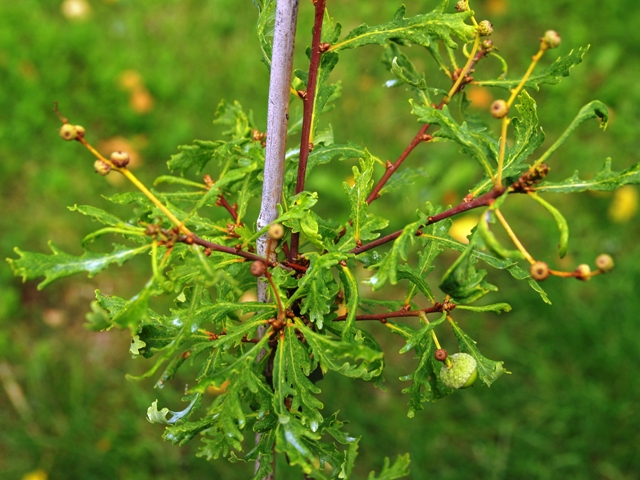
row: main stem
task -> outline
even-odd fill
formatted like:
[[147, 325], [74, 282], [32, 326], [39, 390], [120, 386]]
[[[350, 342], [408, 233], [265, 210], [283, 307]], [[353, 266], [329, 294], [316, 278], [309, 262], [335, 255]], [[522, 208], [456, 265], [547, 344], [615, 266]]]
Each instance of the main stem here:
[[[257, 222], [257, 227], [259, 231], [278, 217], [277, 205], [281, 202], [283, 190], [289, 99], [298, 8], [299, 0], [277, 0], [268, 102], [267, 131], [263, 188], [260, 211]], [[274, 249], [270, 248], [268, 235], [264, 235], [257, 240], [258, 254], [273, 262], [276, 258]], [[258, 300], [265, 303], [268, 299], [267, 283], [258, 280]], [[257, 472], [263, 460], [259, 456], [255, 466]], [[261, 328], [258, 333], [259, 338], [264, 335], [265, 329]], [[271, 480], [275, 477], [273, 472], [264, 480]], [[256, 435], [256, 442], [260, 441], [260, 434]]]

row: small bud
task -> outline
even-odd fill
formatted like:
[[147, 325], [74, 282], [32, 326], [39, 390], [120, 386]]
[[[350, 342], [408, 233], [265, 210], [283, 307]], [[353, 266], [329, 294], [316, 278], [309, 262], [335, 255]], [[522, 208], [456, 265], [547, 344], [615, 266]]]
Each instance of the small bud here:
[[63, 140], [68, 141], [74, 140], [78, 137], [78, 133], [76, 127], [72, 125], [64, 123], [59, 130], [59, 135]]
[[588, 264], [582, 264], [578, 266], [574, 272], [575, 276], [578, 280], [585, 281], [587, 281], [591, 279], [591, 270]]
[[111, 169], [111, 166], [105, 162], [101, 160], [96, 160], [94, 163], [94, 168], [96, 172], [103, 176], [104, 176], [108, 175]]
[[456, 11], [461, 12], [465, 12], [470, 10], [470, 8], [468, 4], [468, 0], [460, 0], [456, 3], [455, 7]]
[[507, 115], [509, 111], [509, 107], [504, 100], [499, 99], [493, 102], [490, 108], [490, 112], [493, 117], [497, 119], [501, 119]]
[[482, 43], [481, 45], [483, 50], [490, 52], [494, 50], [494, 45], [492, 40], [490, 39], [485, 39]]
[[493, 32], [493, 27], [491, 23], [487, 20], [482, 20], [484, 21], [479, 22], [477, 29], [479, 35], [482, 36], [490, 36]]
[[85, 132], [85, 128], [83, 126], [77, 125], [75, 127], [77, 133], [77, 137], [84, 137]]
[[551, 49], [555, 48], [559, 46], [561, 42], [561, 37], [556, 31], [552, 30], [547, 30], [541, 40], [541, 42], [547, 45], [547, 48]]
[[319, 51], [322, 53], [326, 52], [331, 46], [329, 43], [325, 42], [319, 44]]
[[538, 281], [542, 281], [549, 277], [550, 271], [548, 266], [546, 262], [541, 261], [537, 261], [531, 265], [530, 270], [530, 274], [533, 279]]
[[268, 232], [269, 238], [277, 240], [283, 237], [284, 233], [284, 229], [282, 225], [283, 224], [277, 223], [269, 226]]
[[613, 260], [611, 256], [607, 254], [600, 254], [596, 259], [595, 263], [598, 269], [602, 272], [608, 272], [613, 269], [615, 265]]
[[442, 362], [445, 361], [448, 355], [447, 356], [447, 351], [444, 349], [437, 349], [434, 355], [436, 359], [437, 360]]
[[128, 165], [130, 161], [130, 157], [128, 153], [121, 151], [116, 151], [111, 154], [110, 159], [115, 166], [119, 168], [123, 168]]

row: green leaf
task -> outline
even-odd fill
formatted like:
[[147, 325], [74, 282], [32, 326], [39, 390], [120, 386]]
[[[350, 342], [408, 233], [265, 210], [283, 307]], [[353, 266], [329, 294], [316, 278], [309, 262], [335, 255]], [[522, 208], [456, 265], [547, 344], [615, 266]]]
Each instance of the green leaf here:
[[353, 187], [346, 183], [342, 184], [348, 196], [351, 208], [351, 217], [353, 229], [353, 235], [356, 243], [370, 239], [368, 233], [362, 231], [367, 217], [368, 205], [366, 201], [369, 194], [373, 186], [373, 174], [374, 158], [365, 151], [365, 157], [360, 159], [360, 169], [354, 166], [352, 170], [354, 181]]
[[551, 213], [558, 227], [560, 234], [559, 245], [558, 243], [560, 259], [566, 255], [568, 247], [569, 231], [567, 222], [561, 212], [552, 205], [534, 193], [530, 193], [529, 196], [535, 200]]
[[[534, 74], [529, 77], [524, 86], [526, 88], [532, 88], [539, 91], [539, 85], [552, 85], [557, 84], [561, 81], [563, 77], [569, 76], [571, 69], [578, 64], [581, 63], [584, 56], [590, 47], [588, 46], [571, 51], [567, 56], [557, 58], [553, 63], [540, 73]], [[521, 82], [521, 78], [511, 80], [505, 79], [474, 81], [474, 84], [490, 87], [497, 87], [504, 88], [509, 90], [516, 87]]]
[[99, 208], [87, 205], [82, 205], [78, 206], [77, 204], [71, 207], [66, 207], [71, 211], [76, 211], [81, 213], [84, 215], [93, 217], [94, 220], [109, 226], [114, 226], [123, 225], [126, 223], [117, 217]]
[[[551, 304], [546, 294], [536, 281], [532, 279], [528, 271], [523, 270], [517, 263], [512, 260], [501, 259], [487, 253], [474, 249], [471, 254], [478, 259], [482, 260], [494, 268], [507, 270], [516, 280], [527, 280], [532, 289], [539, 293], [545, 303]], [[426, 241], [434, 241], [439, 243], [446, 247], [462, 252], [466, 251], [469, 246], [447, 236], [425, 232], [420, 238]]]
[[262, 59], [269, 69], [271, 65], [272, 48], [274, 31], [276, 0], [254, 0], [253, 2], [259, 11], [258, 19], [256, 28], [262, 54]]
[[416, 346], [427, 342], [427, 335], [431, 339], [430, 333], [435, 327], [441, 324], [446, 320], [447, 316], [445, 311], [437, 321], [430, 322], [425, 325], [419, 330], [412, 334], [410, 338], [408, 338], [406, 343], [398, 353], [403, 354], [410, 350], [416, 348]]
[[21, 276], [24, 281], [40, 277], [46, 277], [38, 286], [39, 290], [58, 279], [82, 272], [88, 272], [89, 279], [112, 264], [121, 265], [128, 260], [149, 250], [152, 246], [148, 245], [134, 248], [114, 244], [114, 250], [110, 253], [95, 253], [86, 251], [82, 256], [74, 256], [65, 253], [49, 242], [53, 254], [49, 255], [22, 251], [16, 247], [14, 251], [19, 255], [18, 259], [7, 259], [15, 274]]
[[[518, 96], [519, 103], [515, 106], [520, 116], [512, 119], [511, 122], [514, 127], [515, 140], [513, 146], [507, 148], [503, 166], [503, 178], [509, 179], [515, 177], [519, 177], [527, 167], [522, 164], [535, 150], [541, 146], [544, 141], [545, 137], [543, 130], [538, 124], [537, 107], [535, 101], [524, 89]], [[470, 191], [474, 197], [478, 196], [490, 190], [493, 186], [493, 182], [489, 176], [485, 176], [483, 180]]]
[[344, 294], [347, 310], [347, 314], [342, 333], [342, 340], [348, 342], [353, 342], [355, 338], [355, 324], [360, 295], [357, 282], [352, 272], [346, 265], [341, 266], [340, 277], [344, 290]]
[[402, 455], [398, 455], [395, 462], [391, 465], [389, 458], [385, 457], [382, 471], [381, 471], [378, 477], [373, 471], [368, 475], [368, 480], [392, 480], [405, 477], [410, 474], [409, 466], [410, 462], [409, 453]]
[[432, 124], [437, 125], [441, 128], [433, 134], [434, 139], [443, 139], [453, 141], [457, 143], [462, 147], [461, 151], [474, 157], [484, 170], [485, 174], [489, 177], [492, 172], [492, 166], [497, 164], [499, 146], [498, 141], [489, 136], [484, 128], [480, 129], [472, 126], [468, 123], [464, 121], [460, 126], [451, 115], [448, 106], [446, 105], [439, 109], [429, 105], [419, 105], [410, 100], [412, 107], [412, 113], [417, 116], [419, 121], [426, 124]]
[[428, 105], [432, 103], [428, 94], [428, 88], [424, 74], [418, 72], [416, 68], [407, 55], [400, 51], [399, 46], [395, 43], [390, 43], [385, 46], [382, 60], [385, 65], [394, 76], [396, 80], [390, 80], [386, 82], [386, 87], [393, 87], [405, 84], [411, 87], [415, 90], [423, 104]]
[[491, 208], [489, 208], [483, 212], [478, 223], [477, 229], [487, 248], [499, 257], [507, 259], [509, 258], [524, 259], [524, 255], [518, 250], [510, 250], [501, 245], [489, 227], [487, 217], [491, 213]]
[[325, 334], [315, 332], [298, 319], [295, 326], [303, 333], [306, 340], [314, 357], [318, 361], [323, 373], [332, 370], [351, 378], [360, 378], [367, 381], [379, 376], [382, 372], [382, 366], [383, 352], [359, 343], [351, 343], [331, 338]]
[[424, 219], [421, 219], [416, 222], [406, 225], [403, 230], [400, 236], [394, 241], [390, 250], [378, 263], [371, 267], [377, 269], [377, 272], [371, 277], [367, 281], [376, 291], [386, 284], [387, 280], [394, 285], [397, 283], [398, 277], [399, 261], [407, 259], [406, 253], [409, 243], [413, 244], [419, 226], [424, 223]]
[[209, 162], [219, 155], [221, 150], [226, 148], [226, 142], [222, 141], [207, 141], [195, 140], [192, 145], [183, 145], [178, 147], [180, 153], [171, 156], [171, 158], [167, 163], [169, 170], [172, 171], [180, 170], [182, 174], [194, 167], [196, 168], [196, 173], [200, 174]]
[[509, 373], [503, 367], [503, 362], [490, 360], [482, 356], [476, 345], [476, 342], [460, 329], [456, 322], [450, 320], [450, 324], [458, 341], [459, 347], [461, 352], [470, 354], [476, 360], [479, 379], [489, 387], [504, 373]]
[[625, 185], [630, 184], [640, 184], [640, 162], [621, 172], [615, 172], [611, 170], [611, 160], [609, 157], [605, 162], [603, 168], [591, 178], [586, 180], [580, 179], [578, 171], [575, 172], [573, 176], [561, 182], [544, 182], [535, 187], [536, 192], [547, 193], [574, 193], [588, 191], [612, 191]]
[[338, 292], [339, 288], [332, 275], [330, 270], [340, 262], [347, 259], [348, 255], [340, 253], [329, 253], [322, 255], [314, 253], [304, 255], [311, 260], [309, 267], [304, 277], [299, 281], [298, 290], [289, 298], [288, 305], [292, 304], [294, 300], [304, 295], [300, 312], [303, 315], [307, 314], [310, 321], [316, 324], [318, 329], [322, 329], [325, 315], [329, 313], [333, 299]]
[[472, 303], [492, 291], [496, 291], [497, 287], [486, 282], [485, 278], [487, 273], [486, 270], [476, 270], [477, 256], [473, 254], [476, 247], [475, 240], [477, 231], [471, 239], [468, 246], [444, 275], [440, 285], [441, 290], [451, 296], [456, 303]]
[[[280, 339], [273, 366], [274, 372], [273, 376], [274, 388], [274, 410], [281, 417], [288, 415], [288, 411], [300, 418], [301, 423], [313, 432], [317, 431], [323, 419], [319, 410], [323, 408], [323, 404], [314, 396], [322, 391], [308, 377], [313, 370], [314, 365], [307, 349], [296, 336], [294, 328], [286, 326], [284, 336]], [[286, 398], [290, 398], [291, 406], [287, 411], [285, 403]]]
[[426, 14], [421, 14], [408, 18], [404, 18], [405, 6], [400, 7], [390, 22], [373, 27], [363, 24], [353, 30], [341, 41], [332, 45], [330, 50], [337, 51], [372, 44], [384, 45], [390, 40], [398, 39], [427, 47], [439, 39], [451, 48], [457, 48], [457, 44], [451, 39], [452, 35], [464, 40], [472, 39], [476, 31], [474, 26], [463, 23], [473, 15], [473, 11], [453, 14], [443, 13], [449, 1], [444, 1], [433, 11]]
[[512, 310], [511, 304], [503, 303], [498, 303], [482, 306], [460, 305], [456, 305], [456, 309], [465, 310], [484, 313], [489, 312], [493, 312], [499, 314], [503, 312], [508, 312]]
[[599, 101], [592, 101], [581, 108], [581, 109], [571, 123], [559, 138], [554, 143], [534, 164], [534, 166], [543, 163], [556, 151], [581, 124], [591, 119], [595, 119], [596, 118], [600, 120], [600, 126], [603, 130], [606, 128], [608, 121], [608, 109], [605, 104]]

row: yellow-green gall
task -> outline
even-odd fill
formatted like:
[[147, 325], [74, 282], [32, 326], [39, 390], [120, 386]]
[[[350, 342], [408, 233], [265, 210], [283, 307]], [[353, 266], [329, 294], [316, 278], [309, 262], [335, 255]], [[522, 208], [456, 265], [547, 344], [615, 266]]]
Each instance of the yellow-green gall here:
[[474, 383], [478, 376], [476, 360], [470, 355], [466, 353], [457, 353], [450, 356], [450, 365], [444, 364], [441, 369], [440, 374], [441, 381], [448, 387], [457, 389], [470, 387]]
[[550, 275], [550, 270], [546, 262], [541, 261], [537, 261], [531, 265], [530, 270], [530, 274], [533, 279], [538, 281], [542, 281], [546, 279]]
[[575, 278], [579, 279], [577, 280], [587, 281], [591, 279], [591, 270], [588, 264], [581, 264], [576, 268], [574, 272]]
[[111, 167], [109, 164], [102, 160], [96, 160], [94, 163], [94, 168], [96, 172], [103, 176], [104, 176], [108, 175], [111, 169]]
[[491, 23], [487, 20], [484, 20], [478, 23], [478, 25], [477, 30], [479, 35], [482, 36], [490, 36], [493, 32], [493, 27]]
[[64, 140], [67, 141], [75, 140], [78, 136], [78, 132], [76, 127], [72, 125], [65, 123], [60, 127], [59, 132], [60, 137]]
[[130, 157], [128, 153], [121, 151], [116, 151], [111, 154], [110, 159], [115, 166], [119, 168], [123, 168], [128, 165], [130, 161]]
[[547, 48], [551, 49], [556, 48], [560, 45], [561, 41], [561, 37], [556, 31], [552, 30], [547, 30], [541, 40], [542, 43], [546, 44]]
[[490, 112], [493, 117], [497, 119], [501, 119], [507, 115], [509, 111], [509, 107], [506, 101], [500, 99], [493, 102], [490, 108]]
[[268, 234], [271, 239], [277, 240], [283, 237], [284, 233], [284, 227], [279, 223], [269, 225]]
[[608, 272], [613, 269], [615, 265], [613, 260], [611, 256], [607, 254], [600, 254], [596, 259], [595, 263], [597, 268], [602, 272]]

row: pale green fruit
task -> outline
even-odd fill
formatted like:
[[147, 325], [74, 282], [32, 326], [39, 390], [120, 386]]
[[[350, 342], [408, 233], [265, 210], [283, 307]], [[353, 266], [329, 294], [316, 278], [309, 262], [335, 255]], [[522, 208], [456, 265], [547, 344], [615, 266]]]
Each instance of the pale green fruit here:
[[450, 356], [451, 365], [450, 369], [445, 363], [440, 372], [440, 377], [442, 381], [447, 387], [457, 389], [470, 387], [474, 383], [478, 376], [477, 369], [477, 362], [471, 355], [464, 353], [457, 353]]

